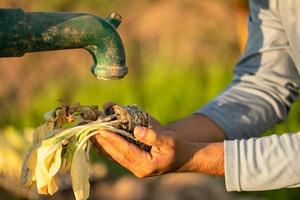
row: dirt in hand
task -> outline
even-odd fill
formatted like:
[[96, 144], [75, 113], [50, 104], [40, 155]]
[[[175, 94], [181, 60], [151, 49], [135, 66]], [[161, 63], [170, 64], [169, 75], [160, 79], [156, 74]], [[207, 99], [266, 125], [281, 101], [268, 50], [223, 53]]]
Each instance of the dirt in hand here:
[[63, 110], [63, 116], [61, 116], [63, 121], [68, 120], [66, 121], [78, 120], [78, 125], [86, 124], [96, 122], [106, 123], [110, 126], [114, 127], [115, 129], [106, 128], [110, 131], [114, 132], [122, 136], [130, 142], [135, 144], [145, 151], [150, 151], [151, 147], [135, 139], [133, 133], [134, 127], [139, 126], [150, 127], [150, 115], [137, 106], [135, 105], [131, 105], [123, 106], [115, 105], [104, 111], [100, 111], [96, 105], [86, 106], [81, 106], [80, 104], [76, 104], [72, 106], [67, 105], [62, 102], [62, 106], [57, 110]]
[[151, 147], [139, 141], [134, 138], [133, 131], [136, 126], [140, 126], [149, 127], [150, 125], [150, 116], [149, 114], [138, 107], [134, 105], [123, 106], [113, 105], [104, 116], [100, 116], [100, 120], [104, 122], [108, 122], [112, 123], [111, 125], [117, 129], [122, 130], [130, 134], [122, 134], [122, 132], [116, 132], [118, 133], [124, 137], [130, 142], [135, 144], [145, 151], [150, 151]]

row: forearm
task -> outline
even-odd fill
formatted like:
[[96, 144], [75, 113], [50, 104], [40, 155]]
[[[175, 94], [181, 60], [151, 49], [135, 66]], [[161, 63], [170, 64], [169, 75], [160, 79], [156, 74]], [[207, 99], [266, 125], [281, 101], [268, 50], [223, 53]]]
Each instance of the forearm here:
[[167, 130], [171, 130], [177, 133], [180, 137], [186, 141], [195, 143], [206, 142], [217, 142], [222, 141], [225, 139], [225, 135], [222, 129], [213, 121], [207, 117], [201, 114], [193, 114], [183, 119], [165, 126], [163, 127]]
[[190, 158], [183, 167], [177, 170], [179, 172], [192, 172], [203, 173], [211, 175], [218, 175], [223, 176], [224, 174], [224, 153], [223, 142], [218, 142], [220, 143], [196, 143], [190, 144], [192, 148], [190, 154], [191, 154]]
[[185, 165], [176, 171], [183, 172], [181, 171], [203, 173], [213, 175], [224, 175], [224, 151], [223, 142], [219, 142], [225, 140], [225, 135], [222, 129], [213, 121], [207, 117], [201, 114], [194, 114], [185, 118], [173, 123], [166, 125], [164, 129], [173, 131], [179, 137], [187, 142], [189, 147], [188, 158]]

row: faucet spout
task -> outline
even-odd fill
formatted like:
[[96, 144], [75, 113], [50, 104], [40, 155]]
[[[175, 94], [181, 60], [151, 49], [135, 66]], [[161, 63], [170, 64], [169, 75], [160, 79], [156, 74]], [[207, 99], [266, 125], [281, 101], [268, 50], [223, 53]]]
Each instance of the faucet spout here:
[[109, 80], [123, 78], [127, 73], [127, 68], [125, 64], [125, 54], [122, 41], [116, 29], [121, 22], [121, 17], [117, 14], [113, 13], [106, 19], [101, 18], [94, 15], [83, 13], [69, 13], [47, 12], [24, 12], [20, 9], [0, 9], [0, 57], [8, 57], [21, 56], [28, 52], [34, 52], [56, 50], [65, 49], [84, 48], [90, 52], [94, 60], [94, 64], [91, 69], [92, 73], [99, 79]]

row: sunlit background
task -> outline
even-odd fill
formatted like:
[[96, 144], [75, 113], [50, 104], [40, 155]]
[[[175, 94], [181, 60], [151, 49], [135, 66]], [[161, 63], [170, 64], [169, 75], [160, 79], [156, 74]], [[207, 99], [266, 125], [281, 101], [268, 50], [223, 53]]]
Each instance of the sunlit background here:
[[[19, 186], [19, 176], [22, 157], [31, 140], [32, 129], [43, 122], [43, 113], [59, 105], [57, 99], [62, 99], [71, 104], [79, 102], [84, 105], [96, 104], [100, 106], [109, 100], [120, 104], [138, 104], [163, 123], [177, 120], [197, 110], [228, 86], [232, 77], [233, 67], [244, 47], [247, 33], [247, 2], [243, 0], [143, 0], [126, 1], [122, 0], [91, 0], [87, 1], [61, 0], [38, 1], [34, 0], [0, 0], [0, 8], [18, 7], [28, 11], [85, 12], [105, 17], [112, 12], [117, 12], [124, 18], [118, 30], [124, 43], [129, 74], [123, 80], [111, 81], [99, 81], [91, 74], [89, 69], [93, 62], [89, 53], [84, 50], [67, 50], [51, 52], [31, 53], [19, 58], [0, 58], [0, 175], [0, 199], [48, 199], [48, 197], [37, 195], [34, 189], [29, 191]], [[170, 175], [142, 180], [136, 178], [119, 166], [106, 160], [93, 153], [92, 160], [91, 184], [92, 186], [90, 199], [164, 199], [168, 200], [193, 199], [270, 199], [274, 200], [295, 199], [300, 195], [300, 189], [279, 190], [266, 192], [246, 193], [226, 193], [223, 179], [196, 174], [188, 174]], [[300, 130], [300, 103], [295, 103], [287, 120], [267, 133], [281, 133]], [[62, 175], [60, 191], [51, 199], [74, 199], [68, 178]]]

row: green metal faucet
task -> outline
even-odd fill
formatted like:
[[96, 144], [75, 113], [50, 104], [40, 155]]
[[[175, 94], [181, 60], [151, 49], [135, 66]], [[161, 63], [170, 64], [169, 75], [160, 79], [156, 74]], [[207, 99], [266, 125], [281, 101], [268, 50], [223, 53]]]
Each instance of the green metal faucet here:
[[123, 45], [120, 37], [116, 30], [122, 20], [120, 15], [113, 13], [106, 19], [101, 18], [94, 15], [83, 13], [38, 12], [24, 12], [20, 9], [0, 9], [0, 57], [15, 57], [22, 56], [27, 52], [34, 52], [55, 50], [66, 49], [83, 48], [89, 51], [93, 57], [94, 63], [91, 69], [92, 73], [99, 79], [109, 80], [123, 78], [127, 73], [127, 68], [125, 64], [125, 54]]

